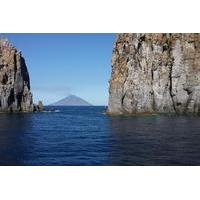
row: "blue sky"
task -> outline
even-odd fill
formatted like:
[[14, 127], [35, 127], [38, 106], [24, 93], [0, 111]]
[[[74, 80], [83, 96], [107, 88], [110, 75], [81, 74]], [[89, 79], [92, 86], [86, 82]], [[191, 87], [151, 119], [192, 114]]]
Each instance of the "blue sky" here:
[[111, 69], [111, 62], [112, 48], [115, 38], [115, 34], [4, 34], [17, 48], [21, 50], [27, 64], [31, 81], [31, 90], [35, 101], [42, 100], [47, 105], [67, 96], [69, 94], [75, 94], [95, 105], [107, 105], [108, 97], [108, 81], [110, 77]]

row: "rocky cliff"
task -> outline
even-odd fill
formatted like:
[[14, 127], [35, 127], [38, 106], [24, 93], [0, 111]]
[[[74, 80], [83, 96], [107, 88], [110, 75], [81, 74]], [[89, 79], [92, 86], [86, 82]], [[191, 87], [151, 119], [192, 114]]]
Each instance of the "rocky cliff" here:
[[127, 114], [150, 113], [166, 113], [189, 114], [200, 114], [200, 34], [196, 33], [188, 34], [184, 33], [148, 34], [118, 34], [113, 50], [112, 61], [112, 73], [110, 81], [108, 114]]
[[0, 112], [16, 112], [20, 111], [25, 112], [33, 111], [33, 108], [32, 95], [30, 91], [30, 83], [29, 76], [26, 64], [24, 59], [22, 56], [20, 51], [19, 51], [13, 46], [9, 43], [7, 39], [0, 38]]

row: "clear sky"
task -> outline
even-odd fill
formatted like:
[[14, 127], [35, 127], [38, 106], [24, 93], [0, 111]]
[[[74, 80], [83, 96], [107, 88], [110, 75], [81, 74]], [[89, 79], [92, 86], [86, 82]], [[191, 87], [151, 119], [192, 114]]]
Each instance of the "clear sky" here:
[[42, 100], [47, 105], [63, 98], [70, 94], [76, 95], [86, 100], [95, 105], [107, 105], [108, 97], [108, 81], [110, 77], [111, 69], [111, 62], [112, 48], [115, 38], [115, 34], [2, 34], [5, 36], [20, 50], [21, 50], [27, 64], [31, 83], [31, 90], [35, 101]]

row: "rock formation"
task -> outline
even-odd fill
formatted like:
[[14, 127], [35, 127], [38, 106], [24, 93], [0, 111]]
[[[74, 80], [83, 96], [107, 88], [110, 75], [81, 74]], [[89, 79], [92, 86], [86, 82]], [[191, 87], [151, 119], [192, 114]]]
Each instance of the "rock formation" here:
[[13, 46], [9, 43], [7, 39], [1, 38], [0, 39], [0, 112], [17, 112], [21, 111], [24, 112], [28, 112], [33, 111], [33, 108], [32, 95], [30, 91], [30, 83], [29, 76], [26, 64], [24, 59], [22, 56], [20, 51], [19, 51]]
[[123, 34], [118, 34], [113, 50], [112, 61], [112, 73], [110, 81], [108, 113], [113, 114], [124, 114], [153, 113], [166, 113], [189, 114], [200, 114], [200, 34], [196, 33], [174, 33], [158, 34], [154, 33], [142, 34], [125, 33]]
[[38, 101], [38, 104], [34, 104], [33, 107], [33, 111], [35, 112], [39, 112], [44, 110], [44, 106], [42, 102], [43, 101]]

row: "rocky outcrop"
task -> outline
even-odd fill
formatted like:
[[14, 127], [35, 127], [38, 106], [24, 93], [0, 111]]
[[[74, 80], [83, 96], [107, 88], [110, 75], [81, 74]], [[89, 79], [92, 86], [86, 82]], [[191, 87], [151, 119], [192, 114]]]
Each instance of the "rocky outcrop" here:
[[110, 81], [108, 113], [113, 114], [124, 114], [153, 113], [166, 113], [189, 114], [200, 114], [200, 34], [196, 33], [189, 34], [183, 33], [150, 34], [134, 34], [118, 34], [113, 50], [112, 61], [112, 73]]
[[24, 112], [28, 112], [33, 111], [33, 108], [32, 95], [30, 91], [30, 83], [29, 76], [26, 64], [24, 59], [22, 56], [20, 51], [19, 51], [13, 46], [9, 43], [7, 39], [1, 38], [0, 39], [0, 112], [17, 112], [21, 111]]
[[33, 107], [33, 111], [35, 112], [39, 112], [44, 110], [44, 106], [42, 102], [43, 101], [38, 101], [38, 104], [34, 104]]

